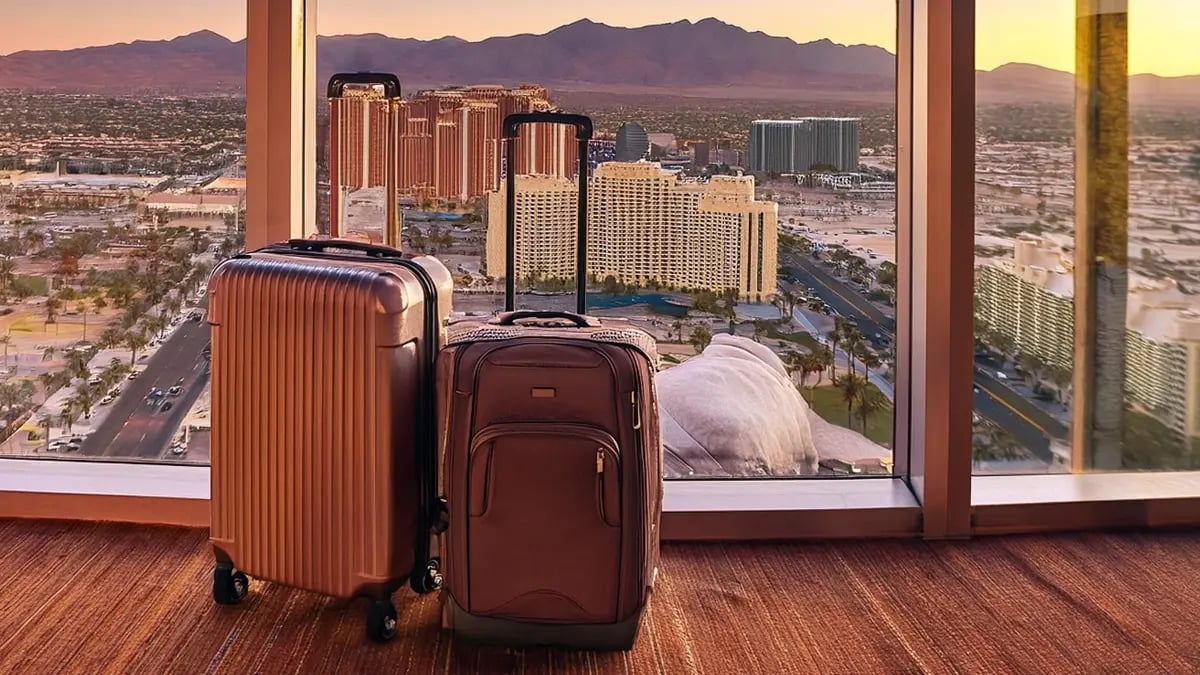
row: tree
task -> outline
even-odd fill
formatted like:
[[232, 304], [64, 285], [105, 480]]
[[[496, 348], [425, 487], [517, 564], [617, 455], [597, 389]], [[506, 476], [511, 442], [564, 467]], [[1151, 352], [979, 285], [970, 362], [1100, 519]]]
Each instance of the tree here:
[[737, 288], [726, 288], [722, 293], [722, 304], [723, 314], [732, 322], [736, 317], [736, 309], [739, 292]]
[[0, 338], [0, 342], [3, 346], [4, 352], [4, 358], [5, 368], [8, 365], [9, 347], [12, 341], [10, 336], [6, 335], [2, 335]]
[[72, 399], [67, 399], [60, 410], [60, 420], [65, 428], [68, 435], [71, 433], [73, 424], [79, 419], [79, 412], [76, 408], [76, 402]]
[[57, 349], [53, 346], [47, 346], [43, 349], [42, 358], [42, 362], [53, 359]]
[[765, 326], [761, 320], [756, 320], [753, 322], [754, 330], [754, 334], [753, 339], [757, 342], [761, 342], [761, 338], [766, 332]]
[[38, 379], [42, 386], [43, 394], [43, 405], [47, 401], [50, 394], [51, 394], [57, 383], [57, 378], [53, 372], [47, 371], [39, 374]]
[[865, 436], [867, 431], [867, 427], [870, 416], [878, 412], [885, 410], [889, 407], [889, 401], [878, 388], [866, 382], [860, 391], [857, 404], [859, 416], [862, 424], [862, 431]]
[[872, 351], [868, 349], [863, 345], [859, 352], [859, 359], [864, 368], [864, 379], [869, 381], [869, 377], [871, 369], [876, 368], [882, 365], [877, 355]]
[[45, 415], [38, 420], [38, 426], [45, 430], [44, 436], [45, 444], [44, 449], [48, 451], [49, 441], [49, 435], [53, 420], [51, 416]]
[[85, 419], [89, 419], [96, 401], [95, 392], [93, 388], [85, 383], [77, 389], [73, 398], [76, 409], [82, 413]]
[[148, 344], [148, 340], [145, 334], [139, 330], [133, 329], [126, 333], [124, 341], [125, 346], [131, 351], [131, 355], [130, 366], [133, 367], [136, 363], [137, 353]]
[[697, 350], [697, 352], [702, 352], [712, 342], [712, 335], [709, 329], [704, 326], [698, 326], [693, 331], [689, 341]]
[[67, 362], [67, 370], [73, 377], [84, 378], [88, 377], [89, 373], [88, 366], [89, 357], [86, 352], [78, 350], [68, 351]]
[[877, 274], [876, 281], [880, 286], [894, 288], [896, 284], [896, 275], [897, 269], [895, 265], [889, 261], [885, 261], [880, 266]]
[[866, 381], [862, 378], [852, 373], [849, 373], [835, 380], [835, 384], [841, 392], [842, 400], [846, 405], [847, 413], [847, 427], [852, 429], [852, 415], [855, 407], [858, 403], [863, 390], [865, 389]]
[[51, 295], [45, 301], [44, 306], [46, 317], [44, 326], [52, 323], [56, 323], [59, 316], [59, 312], [62, 304], [58, 297]]

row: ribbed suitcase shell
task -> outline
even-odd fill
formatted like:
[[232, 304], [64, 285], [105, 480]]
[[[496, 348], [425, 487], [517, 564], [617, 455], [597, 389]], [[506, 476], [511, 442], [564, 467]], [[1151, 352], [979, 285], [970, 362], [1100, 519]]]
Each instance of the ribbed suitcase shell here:
[[[395, 589], [413, 568], [419, 498], [414, 436], [424, 331], [424, 294], [414, 273], [394, 263], [303, 258], [269, 253], [257, 253], [221, 264], [210, 281], [209, 321], [212, 326], [212, 545], [250, 576], [340, 597]], [[441, 324], [451, 309], [452, 276], [438, 260], [427, 257], [416, 259], [438, 285]]]

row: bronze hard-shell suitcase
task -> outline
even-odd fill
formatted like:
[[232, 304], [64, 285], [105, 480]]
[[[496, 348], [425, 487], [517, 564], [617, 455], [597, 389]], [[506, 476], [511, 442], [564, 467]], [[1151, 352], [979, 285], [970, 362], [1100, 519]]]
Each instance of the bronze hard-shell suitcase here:
[[[657, 571], [662, 489], [662, 449], [654, 381], [658, 355], [652, 337], [627, 322], [586, 317], [585, 243], [586, 239], [586, 141], [592, 129], [587, 117], [549, 113], [508, 115], [504, 124], [510, 158], [517, 126], [535, 121], [576, 124], [580, 153], [578, 313], [509, 311], [490, 322], [453, 323], [437, 363], [439, 428], [443, 438], [443, 481], [449, 521], [441, 543], [444, 560], [443, 616], [445, 624], [466, 639], [517, 646], [546, 645], [592, 649], [629, 649], [633, 644]], [[511, 167], [508, 176], [508, 250], [506, 310], [514, 306], [514, 181]]]
[[431, 556], [432, 530], [438, 517], [432, 364], [442, 340], [451, 302], [452, 278], [447, 269], [433, 257], [406, 258], [394, 249], [341, 240], [295, 240], [233, 257], [216, 267], [209, 284], [212, 356], [211, 540], [217, 560], [213, 590], [215, 602], [235, 605], [246, 592], [249, 576], [342, 598], [364, 596], [372, 600], [366, 627], [371, 638], [382, 641], [394, 635], [396, 615], [391, 594], [408, 580], [417, 592], [430, 592], [440, 586], [439, 560]]

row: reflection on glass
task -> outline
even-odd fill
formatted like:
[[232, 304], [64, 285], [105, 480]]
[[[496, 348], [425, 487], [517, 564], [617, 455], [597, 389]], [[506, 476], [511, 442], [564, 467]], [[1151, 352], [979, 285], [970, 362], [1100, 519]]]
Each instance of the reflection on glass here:
[[[1196, 240], [1190, 232], [1200, 224], [1200, 207], [1194, 187], [1200, 164], [1200, 128], [1194, 124], [1200, 100], [1197, 76], [1168, 79], [1153, 70], [1176, 76], [1180, 67], [1200, 73], [1200, 61], [1164, 60], [1170, 28], [1151, 13], [1167, 9], [1138, 5], [1131, 18], [1125, 2], [1062, 1], [1075, 20], [1054, 23], [1062, 40], [1074, 42], [1074, 74], [1021, 65], [1005, 65], [980, 74], [977, 153], [975, 458], [977, 472], [1098, 471], [1200, 467], [1200, 421], [1196, 387], [1199, 308], [1194, 298]], [[1200, 23], [1200, 13], [1191, 7], [1174, 9], [1173, 22]], [[994, 56], [990, 43], [1002, 40], [980, 23], [980, 51]], [[981, 4], [981, 14], [1000, 9]]]
[[[586, 20], [516, 41], [460, 42], [443, 63], [438, 86], [413, 85], [426, 79], [419, 70], [396, 69], [404, 94], [391, 108], [377, 95], [340, 96], [319, 107], [320, 222], [343, 235], [382, 241], [388, 188], [397, 193], [404, 249], [439, 256], [456, 275], [455, 314], [489, 314], [502, 306], [505, 271], [504, 175], [516, 171], [516, 268], [519, 307], [569, 309], [575, 284], [576, 146], [569, 128], [540, 125], [521, 129], [516, 157], [505, 157], [500, 121], [509, 113], [556, 109], [588, 114], [597, 128], [588, 153], [588, 307], [596, 317], [625, 317], [657, 337], [663, 361], [659, 390], [669, 477], [891, 473], [893, 418], [895, 263], [895, 56], [876, 47], [826, 46], [837, 54], [817, 56], [821, 45], [788, 43], [776, 58], [714, 64], [703, 75], [662, 72], [654, 62], [627, 67], [628, 39], [649, 49], [668, 40], [701, 45], [720, 32], [724, 50], [753, 54], [764, 38], [738, 25], [745, 17], [619, 29]], [[353, 36], [319, 41], [322, 85], [341, 71], [397, 67], [381, 54], [374, 62], [347, 46]], [[441, 46], [417, 41], [403, 61], [416, 62]], [[557, 51], [565, 35], [590, 49]], [[892, 25], [895, 4], [884, 0], [881, 15]]]
[[[244, 99], [230, 93], [243, 78], [236, 57], [245, 46], [204, 30], [165, 42], [101, 47], [84, 57], [65, 43], [63, 49], [0, 57], [0, 230], [0, 337], [4, 361], [0, 376], [0, 455], [60, 459], [116, 459], [208, 463], [208, 337], [203, 290], [212, 265], [241, 247], [244, 218]], [[116, 4], [103, 10], [103, 21], [126, 22]], [[84, 63], [122, 63], [120, 69], [83, 68]], [[40, 5], [28, 11], [58, 14], [69, 10]], [[62, 35], [18, 38], [60, 40]]]

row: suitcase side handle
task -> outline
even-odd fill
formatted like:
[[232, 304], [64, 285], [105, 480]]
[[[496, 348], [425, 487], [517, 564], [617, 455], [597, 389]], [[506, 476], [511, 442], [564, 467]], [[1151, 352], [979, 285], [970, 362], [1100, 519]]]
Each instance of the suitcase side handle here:
[[338, 98], [342, 96], [346, 84], [373, 84], [383, 86], [385, 98], [401, 98], [401, 86], [397, 76], [390, 73], [358, 72], [354, 73], [339, 73], [332, 76], [328, 83], [327, 98]]
[[505, 222], [506, 230], [505, 311], [515, 310], [516, 282], [516, 222], [516, 177], [517, 133], [521, 125], [535, 123], [559, 124], [573, 126], [576, 132], [578, 163], [578, 182], [576, 244], [577, 248], [576, 269], [576, 313], [587, 314], [587, 225], [588, 151], [593, 132], [592, 120], [586, 115], [557, 112], [528, 112], [508, 114], [503, 121], [505, 160]]
[[401, 251], [391, 247], [371, 244], [349, 239], [289, 239], [286, 246], [291, 250], [299, 251], [318, 252], [329, 250], [347, 250], [360, 252], [372, 257], [385, 258], [400, 258], [404, 256]]
[[513, 326], [518, 321], [531, 319], [548, 320], [564, 320], [572, 322], [578, 328], [598, 327], [600, 323], [586, 316], [574, 313], [562, 311], [520, 310], [503, 313], [495, 321], [495, 325], [506, 326]]

